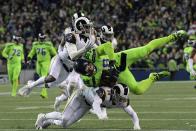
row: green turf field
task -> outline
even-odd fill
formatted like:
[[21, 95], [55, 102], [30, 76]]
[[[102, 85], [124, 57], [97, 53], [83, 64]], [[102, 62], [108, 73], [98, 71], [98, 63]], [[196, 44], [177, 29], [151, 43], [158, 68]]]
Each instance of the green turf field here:
[[[141, 128], [146, 131], [152, 131], [159, 130], [157, 131], [170, 130], [196, 130], [196, 89], [193, 88], [193, 84], [196, 82], [163, 82], [157, 83], [148, 91], [143, 95], [138, 96], [134, 95], [130, 95], [132, 105], [135, 110], [138, 114], [140, 121]], [[44, 113], [53, 111], [53, 105], [55, 96], [59, 94], [60, 90], [56, 88], [54, 89], [49, 89], [49, 99], [43, 99], [39, 97], [39, 90], [34, 90], [30, 97], [23, 98], [18, 96], [16, 97], [12, 97], [9, 95], [10, 87], [9, 85], [0, 85], [0, 131], [16, 130], [17, 131], [31, 131], [35, 130], [34, 125], [38, 113], [42, 112]], [[96, 116], [91, 114], [87, 114], [81, 121], [74, 124], [65, 131], [77, 131], [81, 130], [86, 131], [127, 131], [132, 129], [132, 124], [131, 120], [127, 114], [123, 110], [115, 109], [108, 109], [107, 112], [108, 112], [109, 120], [105, 121], [98, 120]], [[52, 131], [65, 130], [60, 127], [55, 126], [51, 126], [48, 130]], [[63, 109], [64, 103], [62, 109]]]

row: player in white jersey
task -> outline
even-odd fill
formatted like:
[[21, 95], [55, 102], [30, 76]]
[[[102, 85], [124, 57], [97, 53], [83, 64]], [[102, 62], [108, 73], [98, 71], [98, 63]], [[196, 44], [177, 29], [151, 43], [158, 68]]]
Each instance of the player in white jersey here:
[[94, 47], [95, 39], [95, 38], [92, 33], [91, 35], [91, 30], [92, 24], [88, 18], [82, 16], [77, 19], [76, 19], [74, 23], [74, 27], [75, 31], [67, 34], [66, 33], [62, 40], [60, 46], [59, 44], [58, 54], [52, 59], [51, 63], [50, 72], [48, 76], [39, 78], [37, 81], [28, 84], [21, 88], [18, 92], [19, 95], [24, 96], [29, 95], [33, 88], [39, 86], [46, 83], [46, 87], [51, 87], [59, 84], [67, 78], [69, 74], [72, 70], [72, 66], [73, 64], [72, 60], [74, 60], [82, 56], [85, 52]]
[[120, 84], [116, 84], [113, 88], [109, 87], [92, 88], [84, 86], [83, 84], [83, 88], [73, 93], [65, 108], [63, 112], [52, 112], [44, 114], [42, 113], [38, 114], [38, 116], [35, 125], [36, 129], [42, 129], [46, 128], [51, 125], [55, 125], [62, 126], [65, 128], [67, 128], [71, 125], [76, 122], [80, 119], [92, 108], [96, 111], [98, 118], [104, 120], [106, 115], [102, 113], [101, 108], [102, 106], [110, 108], [122, 108], [125, 112], [129, 114], [132, 120], [134, 125], [133, 129], [138, 130], [140, 130], [139, 119], [136, 113], [133, 109], [129, 103], [128, 93], [129, 94], [128, 88]]
[[[70, 95], [73, 90], [73, 88], [77, 88], [79, 87], [76, 87], [81, 85], [79, 84], [77, 79], [79, 78], [77, 77], [79, 77], [77, 73], [75, 73], [72, 75], [63, 82], [60, 87], [61, 87], [65, 90], [64, 91], [61, 95], [56, 97], [54, 105], [54, 109], [57, 111], [59, 111], [60, 107], [60, 105], [62, 102], [67, 100], [67, 99]], [[108, 25], [105, 25], [101, 27], [100, 37], [97, 37], [96, 42], [97, 45], [100, 45], [107, 42], [108, 41], [112, 41], [113, 48], [115, 49], [117, 45], [117, 41], [114, 37], [114, 34], [113, 27]], [[105, 112], [106, 114], [106, 111], [103, 107], [102, 109], [104, 113]], [[95, 112], [91, 109], [90, 112], [93, 113]], [[75, 87], [74, 86], [75, 84]]]

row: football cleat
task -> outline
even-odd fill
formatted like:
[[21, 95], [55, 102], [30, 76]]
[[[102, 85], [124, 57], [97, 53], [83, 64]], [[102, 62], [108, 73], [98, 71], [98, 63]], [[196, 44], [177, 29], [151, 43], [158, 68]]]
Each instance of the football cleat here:
[[151, 73], [149, 77], [151, 79], [155, 81], [157, 81], [163, 78], [167, 77], [171, 75], [170, 72], [166, 71], [161, 71], [163, 72], [155, 73]]
[[141, 130], [141, 127], [140, 126], [136, 124], [137, 125], [134, 125], [133, 129], [136, 130]]
[[42, 130], [43, 129], [42, 125], [43, 127], [43, 122], [45, 118], [45, 114], [41, 113], [39, 115], [38, 113], [37, 119], [35, 124], [35, 128], [38, 130]]

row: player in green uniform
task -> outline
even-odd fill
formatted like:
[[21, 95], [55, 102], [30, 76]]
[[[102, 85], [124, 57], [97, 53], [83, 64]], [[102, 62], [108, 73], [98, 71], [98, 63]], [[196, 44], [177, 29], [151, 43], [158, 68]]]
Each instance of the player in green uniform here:
[[[166, 44], [172, 41], [174, 41], [182, 37], [187, 36], [186, 32], [181, 30], [170, 35], [169, 36], [156, 39], [153, 40], [144, 46], [123, 51], [115, 53], [114, 52], [110, 42], [106, 42], [105, 44], [101, 45], [97, 48], [86, 53], [85, 58], [91, 60], [96, 66], [96, 72], [92, 77], [82, 76], [84, 81], [86, 85], [91, 86], [97, 87], [103, 79], [102, 78], [102, 70], [103, 72], [104, 68], [107, 68], [110, 63], [110, 59], [111, 60], [115, 61], [115, 66], [119, 68], [121, 61], [121, 54], [124, 53], [127, 55], [126, 60], [126, 67], [124, 71], [120, 71], [118, 77], [118, 83], [121, 83], [127, 85], [134, 94], [142, 94], [156, 81], [166, 76], [170, 75], [170, 73], [166, 71], [165, 71], [158, 73], [151, 73], [148, 78], [139, 82], [137, 82], [132, 74], [129, 69], [129, 68], [133, 63], [139, 59], [143, 58], [148, 55], [154, 50], [161, 47]], [[109, 55], [104, 56], [100, 56], [97, 54], [102, 54], [100, 53], [104, 51]], [[80, 71], [77, 72], [81, 73]]]
[[[196, 76], [194, 75], [196, 71], [196, 64], [193, 62], [191, 62], [192, 58], [191, 57], [192, 51], [193, 53], [194, 48], [196, 48], [196, 42], [194, 41], [189, 41], [190, 45], [189, 43], [190, 46], [185, 47], [184, 50], [184, 59], [186, 62], [186, 69], [188, 73], [189, 71], [190, 75], [190, 79], [192, 80], [196, 80]], [[192, 65], [191, 68], [190, 70], [190, 65]]]
[[7, 43], [2, 53], [2, 56], [7, 59], [7, 64], [8, 76], [10, 81], [12, 85], [12, 91], [11, 96], [16, 96], [16, 94], [19, 82], [18, 81], [21, 70], [21, 64], [24, 60], [23, 44], [21, 42], [20, 44], [21, 37], [13, 36], [13, 38], [14, 42]]
[[[45, 41], [46, 35], [39, 34], [39, 41], [37, 41], [33, 42], [33, 46], [29, 54], [28, 55], [28, 60], [32, 59], [35, 54], [37, 58], [36, 67], [36, 72], [40, 77], [45, 76], [49, 75], [48, 74], [51, 58], [51, 57], [56, 55], [56, 51], [54, 47], [53, 48], [53, 44], [49, 41]], [[48, 97], [47, 90], [46, 88], [42, 88], [41, 94], [39, 95], [43, 98], [47, 98]]]

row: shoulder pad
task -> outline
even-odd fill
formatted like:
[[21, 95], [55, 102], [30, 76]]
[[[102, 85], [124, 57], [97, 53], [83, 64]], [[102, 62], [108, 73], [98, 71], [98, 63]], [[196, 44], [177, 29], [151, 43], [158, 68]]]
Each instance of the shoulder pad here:
[[72, 33], [68, 33], [70, 34], [65, 35], [65, 41], [68, 42], [72, 43], [76, 43], [76, 38], [74, 34]]
[[51, 46], [53, 46], [52, 42], [50, 41], [46, 41], [46, 43], [44, 44]]
[[5, 46], [7, 47], [12, 46], [15, 44], [13, 43], [7, 43]]
[[33, 42], [33, 45], [36, 45], [40, 43], [36, 41], [37, 42]]

